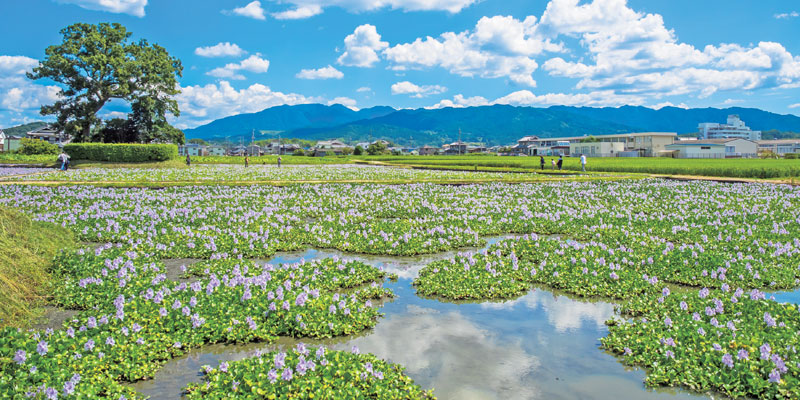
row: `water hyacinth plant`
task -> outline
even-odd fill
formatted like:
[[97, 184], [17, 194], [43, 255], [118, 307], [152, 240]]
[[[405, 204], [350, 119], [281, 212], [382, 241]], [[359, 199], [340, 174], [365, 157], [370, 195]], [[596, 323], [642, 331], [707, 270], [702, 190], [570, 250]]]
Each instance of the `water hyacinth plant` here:
[[412, 399], [434, 399], [433, 393], [423, 390], [404, 374], [401, 366], [383, 361], [371, 355], [354, 352], [327, 350], [323, 347], [307, 348], [302, 343], [287, 352], [272, 352], [229, 364], [224, 362], [216, 369], [204, 368], [205, 382], [187, 386], [187, 399], [285, 399], [300, 398], [343, 399], [347, 398]]

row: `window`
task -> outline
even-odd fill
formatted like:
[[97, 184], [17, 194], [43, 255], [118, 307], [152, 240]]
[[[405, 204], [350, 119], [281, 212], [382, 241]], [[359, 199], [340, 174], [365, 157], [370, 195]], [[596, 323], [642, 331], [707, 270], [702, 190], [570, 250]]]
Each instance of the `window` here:
[[709, 150], [712, 148], [709, 146], [701, 146], [700, 149], [703, 150]]
[[735, 153], [735, 147], [733, 146], [726, 146], [726, 153]]

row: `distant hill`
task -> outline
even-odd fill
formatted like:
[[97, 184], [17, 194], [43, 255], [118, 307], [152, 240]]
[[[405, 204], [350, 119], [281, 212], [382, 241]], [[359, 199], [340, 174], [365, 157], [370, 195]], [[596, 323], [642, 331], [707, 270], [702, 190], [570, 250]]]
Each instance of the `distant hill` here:
[[6, 135], [11, 135], [20, 136], [25, 134], [30, 131], [36, 130], [49, 125], [48, 123], [39, 121], [8, 128], [2, 128]]
[[223, 118], [193, 129], [183, 130], [187, 138], [218, 139], [228, 137], [243, 137], [250, 138], [252, 130], [257, 130], [257, 140], [266, 138], [258, 134], [262, 131], [266, 136], [276, 136], [280, 132], [286, 132], [301, 128], [336, 126], [363, 119], [371, 119], [391, 113], [396, 110], [390, 107], [376, 107], [355, 111], [338, 104], [328, 106], [320, 104], [303, 104], [294, 106], [286, 105], [273, 107], [254, 113], [236, 115]]
[[337, 138], [351, 143], [379, 139], [385, 139], [403, 145], [439, 145], [457, 140], [461, 129], [461, 139], [468, 142], [482, 142], [488, 145], [503, 145], [513, 143], [522, 136], [531, 135], [547, 137], [596, 135], [642, 131], [663, 131], [684, 134], [695, 132], [700, 122], [725, 122], [728, 114], [738, 114], [752, 129], [800, 132], [800, 116], [782, 115], [752, 108], [702, 109], [687, 109], [667, 107], [657, 110], [638, 106], [608, 107], [604, 108], [557, 106], [542, 108], [501, 105], [461, 108], [398, 110], [387, 107], [376, 107], [355, 111], [340, 105], [327, 106], [318, 104], [272, 107], [257, 113], [230, 116], [184, 132], [188, 138], [218, 139], [228, 137], [249, 139], [253, 128], [257, 131], [257, 139], [270, 139], [277, 136], [314, 140]]

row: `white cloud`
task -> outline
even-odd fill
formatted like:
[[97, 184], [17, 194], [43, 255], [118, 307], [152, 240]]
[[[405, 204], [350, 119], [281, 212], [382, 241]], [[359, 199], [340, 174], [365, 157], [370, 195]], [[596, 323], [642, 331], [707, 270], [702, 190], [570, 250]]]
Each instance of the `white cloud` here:
[[30, 71], [38, 64], [38, 60], [23, 56], [12, 56], [0, 55], [0, 111], [5, 116], [14, 120], [25, 120], [35, 115], [41, 120], [38, 114], [41, 105], [53, 103], [59, 99], [59, 94], [61, 90], [58, 86], [37, 84], [26, 78], [25, 73]]
[[275, 2], [293, 5], [293, 9], [271, 14], [278, 19], [294, 19], [307, 18], [321, 13], [326, 7], [340, 7], [350, 12], [357, 13], [367, 11], [373, 11], [387, 8], [405, 11], [445, 11], [451, 13], [457, 13], [479, 0], [286, 0]]
[[238, 72], [242, 71], [246, 71], [254, 73], [267, 73], [269, 66], [269, 61], [260, 57], [260, 55], [251, 55], [251, 56], [237, 64], [238, 63], [231, 63], [227, 64], [223, 67], [219, 67], [207, 72], [207, 75], [213, 76], [219, 78], [242, 80], [246, 78]]
[[23, 75], [38, 65], [38, 60], [24, 56], [12, 56], [0, 55], [0, 77], [12, 75]]
[[456, 94], [452, 100], [448, 99], [443, 99], [438, 103], [432, 106], [425, 108], [434, 109], [446, 108], [449, 107], [454, 108], [458, 108], [490, 105], [489, 101], [485, 98], [481, 96], [465, 97], [461, 94]]
[[506, 77], [515, 83], [535, 87], [536, 83], [531, 74], [538, 68], [538, 64], [532, 57], [546, 51], [554, 52], [563, 50], [562, 45], [553, 43], [550, 39], [546, 39], [537, 33], [535, 17], [531, 16], [521, 21], [509, 16], [482, 17], [472, 32], [446, 32], [437, 37], [417, 38], [414, 42], [394, 45], [383, 52], [387, 59], [393, 63], [392, 68], [398, 70], [441, 67], [456, 75], [467, 77], [497, 78]]
[[273, 13], [271, 14], [274, 18], [279, 19], [287, 19], [291, 20], [296, 19], [302, 19], [311, 17], [322, 13], [322, 7], [315, 4], [311, 4], [306, 6], [298, 6], [297, 8], [280, 12]]
[[577, 0], [551, 0], [537, 27], [537, 32], [548, 37], [564, 36], [578, 38], [586, 54], [581, 58], [591, 60], [593, 64], [580, 61], [568, 61], [557, 56], [544, 62], [543, 69], [553, 76], [581, 79], [576, 85], [576, 89], [609, 90], [616, 94], [639, 94], [655, 98], [673, 95], [689, 95], [705, 98], [719, 91], [800, 86], [800, 57], [792, 56], [780, 43], [762, 42], [756, 46], [745, 47], [735, 44], [708, 45], [701, 50], [685, 43], [680, 43], [672, 30], [667, 29], [661, 15], [640, 13], [629, 8], [624, 0], [596, 0], [580, 5]]
[[728, 98], [724, 101], [723, 102], [724, 105], [728, 105], [741, 103], [745, 102], [743, 101], [745, 100]]
[[118, 111], [110, 111], [103, 113], [100, 117], [103, 119], [112, 119], [117, 118], [126, 119], [128, 115], [127, 113]]
[[671, 102], [667, 101], [663, 102], [649, 106], [648, 107], [656, 110], [660, 110], [661, 108], [668, 107], [675, 107], [684, 109], [688, 109], [690, 107], [684, 103], [680, 103], [676, 105]]
[[360, 87], [355, 91], [361, 93], [366, 92], [370, 92], [373, 90], [369, 87]]
[[238, 57], [247, 53], [236, 44], [227, 42], [221, 42], [213, 46], [203, 47], [196, 48], [194, 53], [199, 56], [206, 57]]
[[633, 105], [641, 105], [645, 102], [643, 97], [634, 95], [625, 95], [617, 94], [610, 90], [602, 91], [594, 91], [590, 93], [550, 93], [537, 95], [528, 90], [520, 90], [494, 100], [491, 104], [502, 104], [528, 106], [537, 105], [557, 105], [580, 106], [610, 106]]
[[780, 19], [784, 19], [795, 18], [799, 16], [800, 16], [800, 14], [796, 11], [791, 11], [793, 12], [775, 14], [773, 18]]
[[787, 107], [791, 109], [797, 108], [800, 108], [800, 103], [795, 103], [790, 105]]
[[393, 95], [402, 94], [408, 94], [414, 97], [421, 98], [430, 95], [439, 94], [445, 92], [448, 88], [438, 85], [430, 85], [420, 86], [408, 81], [396, 82], [391, 87], [391, 92]]
[[236, 8], [226, 13], [237, 15], [260, 20], [264, 20], [266, 19], [264, 10], [261, 6], [261, 1], [252, 1], [245, 6]]
[[121, 13], [133, 15], [139, 17], [145, 17], [145, 7], [148, 3], [148, 0], [56, 0], [61, 3], [73, 4], [85, 9], [115, 13]]
[[310, 103], [323, 101], [322, 99], [293, 93], [274, 92], [267, 86], [260, 84], [255, 84], [240, 90], [235, 90], [228, 81], [221, 81], [218, 85], [213, 84], [182, 87], [180, 94], [176, 96], [182, 114], [177, 120], [176, 126], [182, 129], [199, 125], [224, 117], [244, 113], [250, 113], [262, 110], [269, 107], [288, 104], [289, 105]]
[[349, 108], [353, 110], [354, 111], [358, 111], [359, 109], [360, 108], [356, 107], [357, 102], [354, 99], [346, 97], [337, 97], [325, 103], [328, 105], [339, 104]]
[[296, 75], [297, 78], [302, 79], [308, 79], [312, 80], [321, 79], [342, 79], [344, 75], [343, 73], [330, 65], [329, 66], [317, 69], [303, 69], [298, 73]]
[[371, 67], [380, 60], [376, 52], [384, 49], [388, 46], [388, 42], [383, 42], [374, 25], [365, 24], [357, 27], [352, 34], [348, 35], [345, 39], [345, 52], [338, 58], [337, 62], [342, 65], [348, 66], [367, 67]]

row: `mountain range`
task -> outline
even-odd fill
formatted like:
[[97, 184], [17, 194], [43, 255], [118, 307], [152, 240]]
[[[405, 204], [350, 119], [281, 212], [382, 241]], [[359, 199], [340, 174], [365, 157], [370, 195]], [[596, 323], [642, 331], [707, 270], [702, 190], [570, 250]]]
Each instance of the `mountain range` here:
[[697, 132], [698, 124], [704, 122], [725, 122], [728, 114], [738, 114], [752, 129], [800, 132], [800, 117], [793, 115], [783, 115], [752, 108], [701, 108], [689, 109], [666, 107], [657, 110], [640, 106], [606, 107], [602, 108], [562, 106], [543, 108], [496, 105], [460, 108], [424, 109], [395, 109], [384, 106], [363, 109], [356, 111], [340, 105], [303, 104], [272, 107], [259, 112], [226, 117], [196, 128], [184, 130], [186, 137], [213, 140], [249, 141], [255, 129], [257, 140], [270, 139], [280, 137], [312, 140], [339, 139], [351, 143], [380, 139], [385, 139], [403, 145], [439, 145], [461, 139], [467, 142], [480, 142], [490, 145], [507, 145], [528, 134], [543, 137], [578, 136], [648, 131], [662, 131], [683, 134]]

